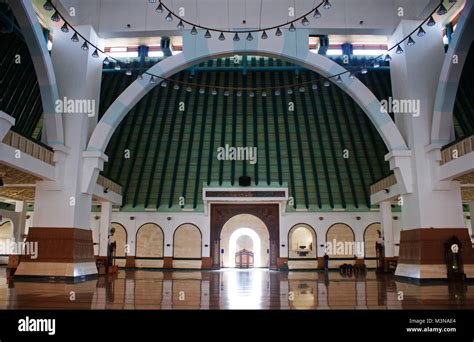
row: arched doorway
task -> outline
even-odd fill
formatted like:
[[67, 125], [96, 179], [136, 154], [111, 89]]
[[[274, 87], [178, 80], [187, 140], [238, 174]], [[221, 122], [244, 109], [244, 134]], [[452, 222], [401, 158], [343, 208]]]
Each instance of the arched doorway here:
[[201, 268], [202, 264], [202, 236], [201, 232], [197, 226], [187, 223], [189, 224], [182, 224], [175, 230], [173, 238], [173, 268]]
[[126, 263], [126, 257], [128, 253], [127, 238], [127, 232], [124, 226], [119, 223], [114, 222], [111, 223], [110, 238], [111, 243], [116, 242], [115, 259], [115, 265], [121, 267], [125, 267]]
[[376, 268], [376, 243], [381, 241], [381, 227], [380, 223], [373, 223], [366, 227], [364, 234], [364, 261], [365, 265], [369, 268]]
[[139, 228], [136, 235], [136, 248], [135, 267], [155, 267], [159, 268], [163, 267], [164, 236], [161, 227], [153, 223], [146, 223]]
[[[221, 231], [220, 238], [221, 244], [221, 267], [239, 267], [246, 268], [245, 265], [239, 265], [239, 260], [243, 259], [247, 261], [249, 251], [253, 260], [252, 266], [257, 268], [262, 267], [269, 267], [269, 232], [264, 222], [254, 215], [248, 214], [238, 214], [229, 219], [224, 225]], [[242, 253], [245, 249], [244, 256], [238, 255]]]
[[[259, 235], [261, 242], [260, 254], [261, 258], [261, 262], [259, 267], [268, 267], [271, 269], [277, 269], [277, 262], [279, 255], [279, 208], [278, 204], [211, 204], [211, 249], [210, 251], [213, 270], [222, 267], [229, 267], [229, 245], [228, 240], [233, 231], [242, 228], [249, 228], [255, 231]], [[224, 226], [228, 227], [224, 230]]]

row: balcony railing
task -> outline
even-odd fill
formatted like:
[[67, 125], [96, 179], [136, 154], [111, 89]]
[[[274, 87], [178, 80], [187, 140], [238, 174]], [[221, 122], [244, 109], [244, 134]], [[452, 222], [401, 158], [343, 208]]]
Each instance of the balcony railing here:
[[370, 187], [370, 191], [371, 195], [384, 190], [396, 184], [397, 182], [396, 178], [394, 174], [392, 174], [388, 176], [371, 185]]
[[461, 157], [473, 151], [474, 147], [474, 135], [471, 136], [456, 143], [454, 143], [442, 149], [441, 154], [441, 165], [453, 160]]
[[118, 194], [122, 194], [122, 186], [116, 183], [102, 175], [99, 175], [97, 180], [97, 184], [103, 187], [103, 188], [107, 188], [111, 191]]
[[53, 158], [54, 152], [46, 147], [43, 146], [17, 133], [10, 130], [7, 134], [3, 140], [3, 143], [21, 151], [22, 152], [51, 165], [53, 165]]

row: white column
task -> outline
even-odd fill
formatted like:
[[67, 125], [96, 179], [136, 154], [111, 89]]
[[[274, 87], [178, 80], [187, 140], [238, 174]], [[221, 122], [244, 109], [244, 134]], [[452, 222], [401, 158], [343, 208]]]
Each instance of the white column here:
[[[413, 107], [405, 112], [395, 114], [395, 122], [412, 153], [411, 158], [413, 185], [413, 192], [403, 195], [402, 216], [402, 226], [404, 230], [423, 228], [463, 228], [460, 186], [458, 182], [437, 182], [437, 171], [439, 164], [439, 146], [431, 143], [431, 125], [438, 82], [441, 68], [445, 55], [443, 48], [441, 29], [439, 25], [430, 28], [425, 25], [426, 35], [420, 38], [413, 34], [412, 38], [416, 41], [415, 45], [407, 46], [406, 41], [399, 46], [405, 51], [401, 54], [391, 53], [392, 59], [390, 67], [393, 96], [393, 100], [404, 101]], [[396, 44], [400, 39], [408, 35], [421, 22], [408, 20], [402, 20], [389, 42], [389, 46]]]
[[99, 230], [99, 256], [107, 256], [108, 245], [109, 241], [109, 234], [111, 221], [112, 207], [112, 203], [108, 202], [102, 202], [101, 205], [100, 227]]
[[26, 230], [26, 216], [27, 206], [25, 202], [23, 201], [16, 201], [15, 206], [15, 213], [17, 213], [17, 218], [16, 223], [14, 226], [14, 237], [16, 242], [20, 242], [23, 241], [22, 235], [24, 235]]
[[472, 240], [472, 236], [474, 231], [474, 201], [470, 201], [469, 204], [469, 210], [470, 222], [470, 226], [469, 233], [471, 237], [471, 241]]
[[385, 257], [394, 257], [394, 246], [392, 218], [391, 205], [390, 201], [385, 201], [380, 203], [381, 228], [382, 228], [384, 247], [385, 253]]
[[[65, 148], [55, 147], [55, 163], [57, 170], [57, 179], [52, 182], [45, 181], [37, 182], [35, 200], [33, 227], [53, 227], [89, 229], [89, 220], [92, 196], [92, 191], [82, 184], [88, 180], [84, 173], [84, 163], [90, 164], [95, 157], [89, 154], [84, 155], [90, 134], [91, 126], [96, 126], [99, 106], [101, 78], [102, 74], [102, 58], [95, 58], [91, 56], [93, 51], [82, 51], [81, 46], [83, 41], [76, 43], [71, 41], [71, 34], [64, 34], [58, 27], [54, 33], [54, 42], [51, 53], [52, 60], [59, 92], [59, 99], [56, 105], [56, 110], [62, 113], [64, 126]], [[75, 28], [85, 37], [93, 42], [99, 42], [98, 37], [92, 26], [79, 26]], [[96, 159], [98, 173], [106, 157], [100, 155]]]

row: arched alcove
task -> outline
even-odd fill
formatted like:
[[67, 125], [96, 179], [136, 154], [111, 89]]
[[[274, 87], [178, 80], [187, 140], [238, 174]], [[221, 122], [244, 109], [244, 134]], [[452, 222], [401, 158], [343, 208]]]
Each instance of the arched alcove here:
[[173, 268], [201, 268], [202, 248], [202, 234], [198, 227], [189, 223], [180, 225], [175, 231], [173, 238]]
[[153, 223], [146, 223], [139, 228], [136, 235], [136, 248], [135, 267], [163, 267], [164, 243], [164, 235], [160, 226]]

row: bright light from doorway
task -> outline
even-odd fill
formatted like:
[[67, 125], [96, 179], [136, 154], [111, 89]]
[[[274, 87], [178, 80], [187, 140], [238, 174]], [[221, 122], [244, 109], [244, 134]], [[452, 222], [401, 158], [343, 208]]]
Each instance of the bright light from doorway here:
[[228, 252], [229, 263], [228, 263], [230, 267], [235, 267], [235, 263], [236, 245], [238, 239], [242, 236], [248, 236], [252, 239], [254, 250], [254, 267], [261, 267], [261, 243], [260, 238], [257, 233], [253, 230], [249, 228], [240, 228], [235, 230], [230, 237], [229, 242], [229, 254]]

